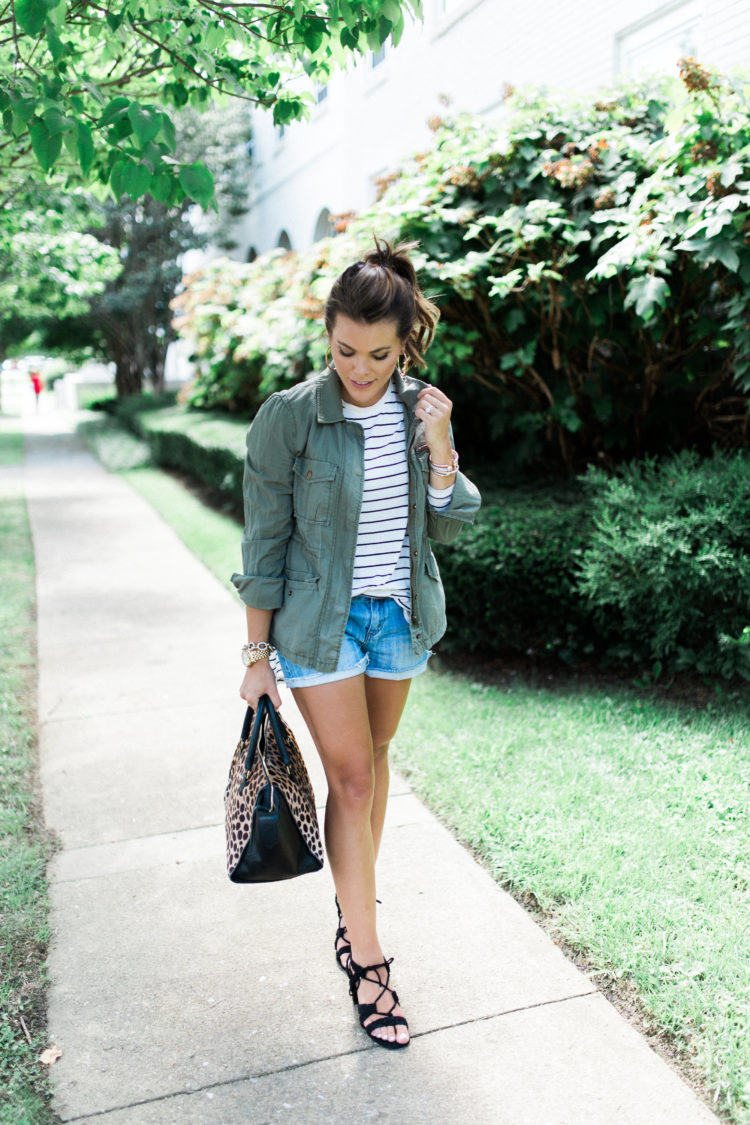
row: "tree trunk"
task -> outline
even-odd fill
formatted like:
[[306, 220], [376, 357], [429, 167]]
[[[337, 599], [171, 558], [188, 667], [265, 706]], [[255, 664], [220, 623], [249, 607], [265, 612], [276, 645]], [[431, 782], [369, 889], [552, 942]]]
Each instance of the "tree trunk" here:
[[142, 372], [129, 354], [125, 353], [114, 356], [116, 367], [115, 385], [118, 398], [134, 394], [141, 394], [143, 387], [143, 381]]

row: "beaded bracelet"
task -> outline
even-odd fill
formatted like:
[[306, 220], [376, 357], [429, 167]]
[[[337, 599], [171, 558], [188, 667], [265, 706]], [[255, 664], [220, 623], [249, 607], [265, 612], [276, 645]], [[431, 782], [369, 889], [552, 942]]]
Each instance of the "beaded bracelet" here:
[[452, 449], [451, 453], [452, 463], [449, 465], [435, 464], [430, 457], [429, 462], [431, 470], [438, 476], [451, 476], [458, 472], [459, 459], [457, 451]]

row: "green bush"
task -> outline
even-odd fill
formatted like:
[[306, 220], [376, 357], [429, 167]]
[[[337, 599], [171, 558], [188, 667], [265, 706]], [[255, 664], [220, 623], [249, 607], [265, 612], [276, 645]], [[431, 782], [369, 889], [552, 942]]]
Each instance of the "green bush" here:
[[118, 415], [136, 435], [148, 444], [154, 461], [161, 466], [181, 472], [220, 495], [234, 512], [241, 516], [243, 506], [242, 488], [247, 420], [229, 418], [224, 414], [215, 415], [187, 411], [177, 406], [159, 408], [134, 404], [133, 396], [123, 400], [124, 409], [118, 408]]
[[219, 260], [186, 281], [186, 290], [175, 302], [178, 329], [190, 344], [199, 368], [191, 399], [194, 405], [251, 411], [268, 393], [321, 368], [326, 344], [321, 318], [323, 303], [334, 276], [379, 234], [418, 240], [420, 276], [441, 307], [442, 325], [429, 356], [429, 376], [454, 398], [457, 425], [490, 460], [507, 466], [613, 464], [692, 445], [707, 454], [713, 446], [746, 444], [750, 362], [750, 98], [747, 87], [717, 78], [690, 60], [683, 60], [682, 83], [665, 81], [619, 89], [597, 103], [559, 105], [533, 94], [510, 100], [502, 132], [486, 120], [447, 114], [433, 119], [434, 143], [380, 182], [380, 199], [356, 219], [339, 218], [343, 236], [322, 241], [301, 254], [272, 251], [248, 266]]
[[652, 460], [625, 466], [612, 478], [591, 468], [584, 480], [591, 497], [593, 525], [589, 541], [581, 551], [577, 585], [591, 608], [596, 629], [611, 664], [627, 662], [658, 675], [662, 671], [690, 670], [727, 679], [738, 675], [750, 680], [750, 459], [747, 455], [719, 453], [704, 461], [687, 451], [659, 463]]
[[591, 528], [590, 501], [571, 485], [557, 485], [542, 491], [506, 491], [484, 504], [473, 527], [466, 529], [451, 546], [434, 545], [445, 587], [449, 629], [443, 646], [479, 652], [484, 655], [530, 651], [556, 654], [567, 660], [591, 650], [594, 638], [590, 611], [576, 587], [576, 552], [587, 543]]

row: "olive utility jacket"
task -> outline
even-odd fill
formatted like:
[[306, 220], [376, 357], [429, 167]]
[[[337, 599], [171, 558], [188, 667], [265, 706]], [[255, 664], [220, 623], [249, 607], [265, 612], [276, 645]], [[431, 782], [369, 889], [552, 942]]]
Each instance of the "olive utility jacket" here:
[[[245, 527], [242, 543], [243, 574], [234, 573], [232, 581], [245, 605], [274, 611], [269, 639], [289, 661], [327, 673], [336, 669], [351, 602], [353, 571], [364, 476], [364, 435], [361, 425], [343, 417], [339, 379], [332, 370], [270, 397], [260, 408], [248, 431], [244, 483]], [[408, 530], [411, 552], [411, 638], [415, 654], [424, 653], [443, 635], [446, 625], [444, 592], [428, 536], [443, 544], [453, 541], [463, 525], [472, 522], [481, 503], [478, 489], [459, 472], [449, 506], [439, 511], [430, 508], [426, 492], [429, 479], [428, 449], [424, 443], [424, 426], [413, 414], [423, 381], [393, 373], [394, 390], [404, 406], [409, 484]]]

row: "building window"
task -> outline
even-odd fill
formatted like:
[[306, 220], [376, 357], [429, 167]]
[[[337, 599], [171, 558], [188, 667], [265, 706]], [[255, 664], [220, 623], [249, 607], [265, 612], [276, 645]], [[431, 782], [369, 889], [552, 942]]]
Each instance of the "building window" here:
[[371, 67], [374, 69], [383, 63], [386, 57], [386, 45], [384, 42], [379, 51], [371, 53]]
[[624, 28], [617, 34], [615, 46], [616, 54], [615, 62], [616, 72], [622, 74], [635, 74], [645, 71], [666, 75], [675, 75], [677, 60], [683, 56], [697, 56], [700, 52], [700, 26], [702, 14], [701, 0], [685, 0], [681, 3], [665, 5], [654, 13]]
[[246, 253], [246, 262], [249, 264], [255, 261], [257, 257], [257, 252], [254, 246], [250, 246]]
[[320, 105], [322, 103], [328, 98], [328, 83], [322, 83], [316, 82], [315, 85], [314, 93], [316, 104]]
[[288, 233], [284, 228], [279, 235], [277, 242], [277, 247], [286, 250], [292, 250], [292, 244]]
[[329, 237], [334, 233], [330, 212], [328, 208], [323, 208], [319, 214], [316, 223], [313, 238], [314, 241]]

